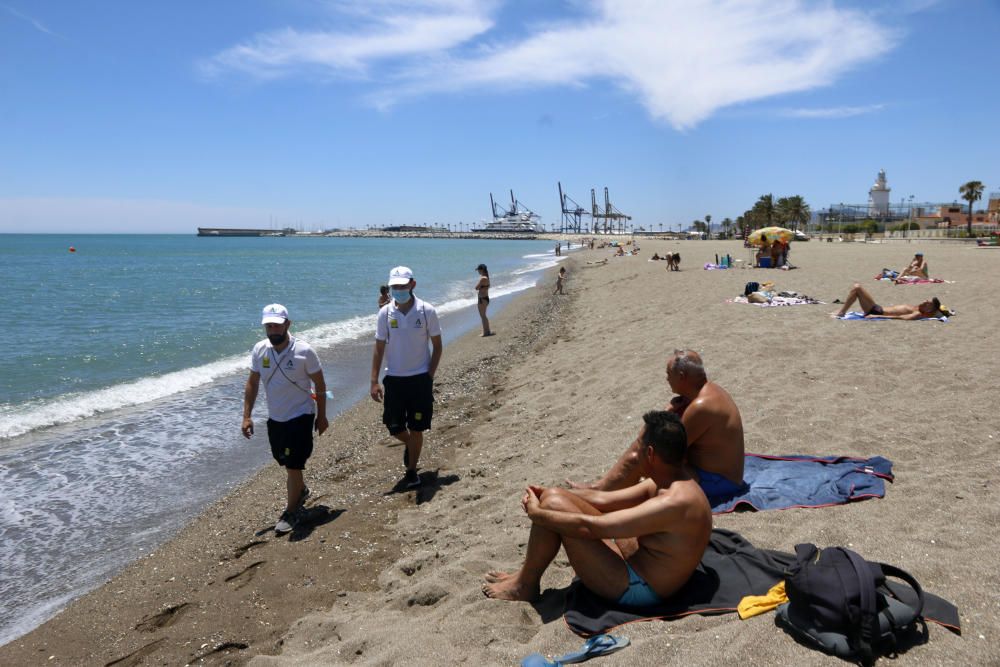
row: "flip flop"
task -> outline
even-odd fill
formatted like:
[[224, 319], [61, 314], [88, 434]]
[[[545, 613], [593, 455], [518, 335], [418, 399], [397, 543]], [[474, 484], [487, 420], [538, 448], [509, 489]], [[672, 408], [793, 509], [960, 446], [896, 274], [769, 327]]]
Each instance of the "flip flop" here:
[[627, 637], [604, 634], [600, 634], [590, 637], [580, 650], [555, 658], [555, 664], [572, 664], [586, 661], [591, 658], [606, 655], [619, 650], [629, 645], [630, 641]]
[[533, 653], [524, 658], [521, 663], [521, 667], [557, 667], [558, 663], [549, 660], [539, 653]]

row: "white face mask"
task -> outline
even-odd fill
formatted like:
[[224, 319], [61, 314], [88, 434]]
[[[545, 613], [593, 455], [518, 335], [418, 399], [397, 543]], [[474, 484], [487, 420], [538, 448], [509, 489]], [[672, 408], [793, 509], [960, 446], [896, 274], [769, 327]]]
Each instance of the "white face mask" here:
[[391, 293], [393, 298], [396, 302], [401, 304], [406, 303], [411, 299], [411, 292], [408, 288], [402, 289], [392, 288]]

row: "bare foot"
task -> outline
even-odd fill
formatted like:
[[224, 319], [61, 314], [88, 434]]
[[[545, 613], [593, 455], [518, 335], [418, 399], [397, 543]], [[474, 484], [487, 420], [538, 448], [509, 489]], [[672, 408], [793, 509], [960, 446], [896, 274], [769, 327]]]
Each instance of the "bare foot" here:
[[513, 573], [490, 571], [485, 576], [488, 583], [482, 586], [483, 594], [492, 599], [515, 601], [531, 601], [539, 597], [540, 589], [538, 585], [531, 586], [521, 582], [520, 577]]
[[838, 319], [844, 316], [843, 315], [843, 314], [839, 312], [832, 312], [828, 315], [832, 318]]

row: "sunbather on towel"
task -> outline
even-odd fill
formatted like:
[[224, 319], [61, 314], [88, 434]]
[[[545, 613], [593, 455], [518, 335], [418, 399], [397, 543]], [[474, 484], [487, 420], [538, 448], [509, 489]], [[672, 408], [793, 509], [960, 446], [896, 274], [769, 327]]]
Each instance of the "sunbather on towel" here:
[[712, 517], [709, 503], [685, 462], [687, 435], [676, 413], [655, 410], [644, 415], [640, 438], [644, 446], [639, 467], [645, 479], [629, 488], [609, 492], [592, 490], [574, 491], [558, 488], [527, 487], [521, 505], [532, 522], [524, 564], [515, 573], [487, 572], [483, 591], [489, 598], [532, 601], [539, 596], [541, 577], [563, 546], [571, 566], [587, 588], [601, 597], [627, 607], [647, 607], [660, 604], [688, 581], [701, 559], [711, 535]]
[[876, 303], [871, 295], [859, 283], [855, 283], [845, 299], [841, 309], [830, 315], [834, 317], [843, 317], [849, 310], [852, 305], [857, 301], [861, 307], [865, 317], [874, 317], [891, 319], [914, 320], [929, 318], [938, 316], [941, 311], [941, 303], [937, 297], [932, 298], [917, 305], [910, 305], [906, 304], [886, 306], [882, 306]]
[[[730, 395], [719, 385], [708, 380], [702, 360], [694, 350], [676, 350], [667, 358], [666, 371], [668, 385], [676, 394], [667, 409], [680, 415], [688, 436], [687, 450], [688, 462], [693, 467], [705, 493], [710, 497], [730, 496], [743, 490], [744, 436], [740, 412]], [[572, 489], [616, 490], [635, 484], [641, 477], [640, 463], [643, 446], [640, 435], [601, 479], [589, 484], [568, 482]]]

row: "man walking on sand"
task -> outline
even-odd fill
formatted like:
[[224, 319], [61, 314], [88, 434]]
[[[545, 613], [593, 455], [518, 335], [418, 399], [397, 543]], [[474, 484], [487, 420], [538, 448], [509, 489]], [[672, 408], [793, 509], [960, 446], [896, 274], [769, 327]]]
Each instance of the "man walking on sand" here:
[[[433, 408], [433, 379], [440, 361], [442, 352], [441, 330], [435, 308], [414, 295], [412, 291], [417, 284], [409, 267], [399, 266], [391, 270], [388, 283], [393, 300], [379, 310], [371, 372], [370, 395], [377, 402], [384, 402], [383, 421], [390, 433], [404, 444], [405, 485], [408, 489], [418, 487], [421, 483], [417, 468], [423, 442], [423, 432], [431, 427]], [[380, 386], [379, 375], [384, 369], [385, 375]]]
[[541, 577], [562, 546], [573, 569], [586, 587], [602, 598], [630, 607], [650, 607], [660, 604], [685, 584], [701, 560], [711, 534], [712, 516], [708, 501], [684, 462], [688, 438], [676, 413], [654, 411], [643, 415], [644, 424], [638, 440], [643, 446], [637, 468], [646, 479], [620, 491], [570, 490], [529, 486], [522, 499], [522, 507], [532, 522], [524, 563], [516, 573], [488, 572], [483, 594], [495, 599], [531, 601], [539, 597]]
[[[720, 386], [708, 380], [702, 360], [694, 350], [676, 350], [667, 358], [666, 375], [668, 384], [676, 394], [667, 409], [680, 417], [687, 434], [687, 461], [692, 467], [696, 479], [710, 500], [730, 497], [743, 490], [744, 436], [741, 415], [731, 396]], [[641, 458], [644, 447], [641, 433], [606, 474], [596, 482], [589, 484], [568, 483], [575, 489], [617, 490], [635, 484], [642, 477]]]
[[299, 512], [310, 492], [304, 481], [303, 469], [313, 450], [313, 428], [321, 435], [329, 427], [326, 412], [326, 386], [319, 358], [308, 344], [289, 335], [291, 323], [287, 309], [280, 304], [270, 304], [263, 309], [262, 322], [267, 338], [256, 344], [251, 353], [249, 377], [245, 385], [242, 433], [248, 440], [254, 434], [254, 427], [251, 415], [263, 376], [268, 408], [267, 432], [272, 454], [278, 464], [286, 468], [287, 504], [273, 530], [280, 535], [293, 530], [299, 518]]

